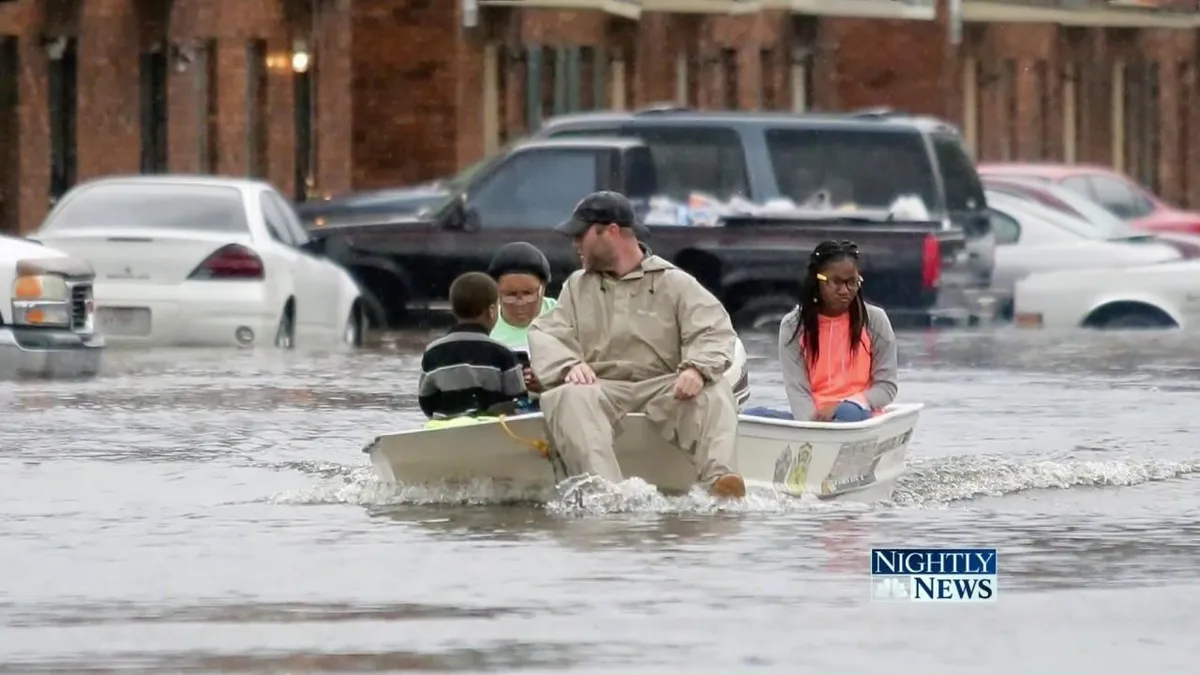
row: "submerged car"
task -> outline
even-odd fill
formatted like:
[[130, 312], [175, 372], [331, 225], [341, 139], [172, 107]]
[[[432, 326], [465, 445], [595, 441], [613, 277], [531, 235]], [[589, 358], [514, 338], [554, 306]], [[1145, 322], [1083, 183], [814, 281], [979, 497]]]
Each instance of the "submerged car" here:
[[1103, 166], [1080, 164], [1025, 163], [995, 163], [979, 165], [978, 170], [985, 181], [991, 177], [1019, 177], [1044, 181], [1070, 189], [1090, 199], [1137, 229], [1153, 232], [1171, 232], [1200, 234], [1200, 213], [1181, 210], [1168, 204], [1124, 175]]
[[51, 377], [74, 378], [94, 376], [99, 370], [105, 341], [95, 330], [93, 292], [94, 273], [88, 263], [33, 241], [0, 235], [0, 285], [9, 296], [0, 305], [0, 379], [31, 377]]
[[197, 176], [161, 176], [111, 177], [73, 187], [58, 203], [35, 236], [38, 240], [91, 263], [96, 271], [97, 328], [111, 343], [144, 346], [331, 346], [338, 343], [359, 344], [366, 326], [359, 288], [343, 267], [322, 255], [310, 242], [289, 204], [270, 186], [259, 181]]

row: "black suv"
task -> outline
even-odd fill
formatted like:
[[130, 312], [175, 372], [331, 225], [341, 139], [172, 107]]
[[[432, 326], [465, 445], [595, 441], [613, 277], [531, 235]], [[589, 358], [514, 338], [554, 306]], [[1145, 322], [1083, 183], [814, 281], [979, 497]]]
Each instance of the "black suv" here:
[[990, 230], [982, 184], [971, 159], [965, 154], [957, 128], [935, 118], [911, 116], [884, 109], [845, 114], [797, 114], [694, 111], [675, 107], [662, 107], [633, 112], [606, 112], [565, 115], [548, 120], [534, 138], [577, 136], [635, 137], [649, 146], [658, 169], [658, 194], [682, 200], [697, 190], [724, 199], [737, 195], [759, 203], [782, 197], [799, 202], [824, 189], [836, 204], [850, 202], [865, 208], [886, 208], [898, 195], [919, 195], [932, 216], [947, 228], [960, 227], [967, 235], [967, 247], [953, 260], [943, 260], [937, 315], [958, 320], [978, 315], [990, 319], [995, 300], [989, 291], [996, 243]]

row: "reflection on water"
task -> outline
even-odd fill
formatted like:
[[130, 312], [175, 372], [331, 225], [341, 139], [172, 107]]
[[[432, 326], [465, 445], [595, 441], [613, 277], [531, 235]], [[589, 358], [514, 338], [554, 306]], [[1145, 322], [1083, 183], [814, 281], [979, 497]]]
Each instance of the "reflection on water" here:
[[[664, 497], [633, 480], [622, 486], [614, 509], [586, 511], [562, 505], [497, 505], [486, 484], [448, 493], [433, 486], [388, 486], [377, 482], [360, 448], [376, 434], [419, 423], [413, 399], [419, 336], [399, 335], [358, 354], [183, 351], [115, 352], [102, 378], [84, 383], [20, 383], [0, 390], [5, 498], [0, 505], [0, 672], [453, 672], [604, 669], [629, 673], [764, 668], [777, 672], [861, 673], [896, 667], [939, 673], [1194, 671], [1190, 608], [1200, 601], [1193, 570], [1200, 555], [1200, 449], [1195, 441], [1195, 411], [1200, 409], [1200, 359], [1188, 334], [1050, 334], [1007, 329], [976, 333], [916, 332], [901, 336], [902, 398], [926, 401], [906, 474], [890, 504], [854, 505], [758, 496], [736, 505], [721, 505], [702, 496]], [[865, 570], [872, 546], [986, 546], [1000, 549], [1002, 598], [992, 606], [920, 607], [870, 604]], [[783, 405], [770, 335], [749, 336], [755, 404]]]

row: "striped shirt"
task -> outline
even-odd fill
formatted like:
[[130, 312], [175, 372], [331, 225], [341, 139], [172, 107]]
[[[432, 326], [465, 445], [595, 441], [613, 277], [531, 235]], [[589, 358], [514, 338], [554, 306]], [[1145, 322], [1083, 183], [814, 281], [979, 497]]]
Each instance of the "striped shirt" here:
[[419, 381], [418, 398], [421, 409], [429, 417], [452, 417], [486, 412], [492, 406], [509, 403], [526, 393], [522, 366], [515, 353], [501, 343], [490, 338], [484, 326], [469, 324], [458, 324], [451, 332], [429, 344], [422, 357], [422, 371]]

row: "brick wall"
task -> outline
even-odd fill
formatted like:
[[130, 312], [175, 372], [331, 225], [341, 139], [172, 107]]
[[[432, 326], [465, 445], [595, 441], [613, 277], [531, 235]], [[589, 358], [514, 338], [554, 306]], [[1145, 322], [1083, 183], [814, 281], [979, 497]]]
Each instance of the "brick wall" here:
[[[941, 116], [972, 130], [973, 148], [980, 159], [1062, 160], [1072, 150], [1077, 160], [1116, 165], [1154, 186], [1169, 201], [1200, 206], [1200, 156], [1196, 29], [1067, 27], [1045, 24], [969, 24], [960, 45], [949, 45], [944, 11], [936, 22], [800, 16], [776, 9], [741, 15], [643, 13], [639, 20], [588, 10], [483, 8], [478, 27], [463, 28], [460, 3], [447, 0], [18, 0], [0, 4], [0, 35], [17, 55], [15, 72], [0, 70], [1, 94], [0, 135], [7, 161], [0, 164], [0, 229], [27, 231], [36, 228], [48, 208], [51, 177], [47, 36], [77, 38], [79, 60], [76, 133], [77, 180], [140, 170], [143, 135], [139, 58], [155, 46], [169, 50], [167, 169], [245, 175], [257, 165], [288, 197], [306, 190], [315, 196], [445, 177], [481, 158], [486, 147], [517, 139], [565, 104], [593, 107], [640, 106], [678, 99], [694, 107], [792, 110], [797, 100], [810, 109], [841, 110], [882, 105]], [[290, 53], [300, 39], [312, 53], [312, 109], [297, 115]], [[1120, 63], [1128, 94], [1123, 144], [1113, 115], [1114, 67]], [[251, 40], [266, 43], [265, 93], [252, 94], [255, 81]], [[298, 153], [297, 120], [309, 119], [313, 130], [309, 154]], [[1077, 93], [1074, 139], [1067, 137], [1067, 81]], [[570, 59], [573, 95], [564, 97], [558, 59]], [[494, 82], [495, 100], [486, 98], [484, 82]], [[486, 72], [487, 54], [495, 56], [496, 72]]]

